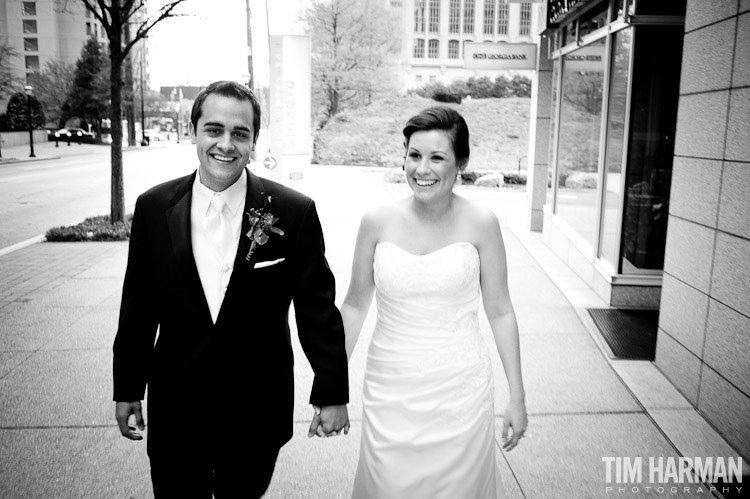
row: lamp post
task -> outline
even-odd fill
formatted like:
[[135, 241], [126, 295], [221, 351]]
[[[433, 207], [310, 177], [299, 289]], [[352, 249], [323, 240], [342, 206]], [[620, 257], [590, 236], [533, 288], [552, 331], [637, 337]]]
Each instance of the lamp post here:
[[146, 146], [150, 144], [146, 136], [145, 119], [144, 91], [143, 61], [144, 49], [145, 48], [141, 47], [140, 74], [140, 79], [141, 115], [142, 135], [141, 146]]
[[33, 87], [27, 84], [24, 88], [27, 98], [27, 115], [29, 135], [30, 145], [30, 153], [29, 157], [36, 157], [34, 152], [33, 133], [33, 128], [31, 116], [31, 96], [33, 89]]

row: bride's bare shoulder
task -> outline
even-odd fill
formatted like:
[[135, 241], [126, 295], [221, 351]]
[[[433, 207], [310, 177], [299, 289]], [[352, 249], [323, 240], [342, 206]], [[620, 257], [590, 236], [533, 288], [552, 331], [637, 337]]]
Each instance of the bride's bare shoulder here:
[[377, 206], [370, 209], [362, 216], [361, 223], [362, 227], [377, 228], [382, 228], [403, 216], [405, 210], [404, 203], [398, 201]]

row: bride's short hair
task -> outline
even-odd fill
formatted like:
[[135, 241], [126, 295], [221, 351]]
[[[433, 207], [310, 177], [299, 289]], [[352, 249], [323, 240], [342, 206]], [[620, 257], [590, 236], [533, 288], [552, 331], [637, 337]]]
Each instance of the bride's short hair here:
[[468, 127], [463, 117], [455, 109], [445, 106], [434, 106], [426, 109], [409, 119], [404, 128], [405, 145], [408, 149], [409, 140], [412, 134], [418, 131], [441, 130], [447, 133], [451, 141], [458, 169], [462, 170], [467, 166], [470, 152]]

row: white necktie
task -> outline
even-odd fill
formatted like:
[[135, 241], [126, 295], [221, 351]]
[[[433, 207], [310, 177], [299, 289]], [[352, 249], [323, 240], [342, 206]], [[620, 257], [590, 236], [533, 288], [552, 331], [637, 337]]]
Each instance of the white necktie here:
[[232, 244], [231, 226], [226, 202], [220, 194], [215, 193], [210, 200], [211, 207], [207, 218], [206, 229], [208, 237], [215, 249], [217, 254], [223, 263], [229, 255]]

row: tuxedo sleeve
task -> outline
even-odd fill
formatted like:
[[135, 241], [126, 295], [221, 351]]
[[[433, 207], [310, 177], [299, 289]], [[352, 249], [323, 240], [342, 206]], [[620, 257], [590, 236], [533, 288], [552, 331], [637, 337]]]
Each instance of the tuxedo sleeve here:
[[335, 280], [325, 257], [324, 239], [321, 226], [314, 202], [310, 200], [302, 220], [294, 252], [295, 264], [292, 269], [294, 306], [300, 342], [314, 372], [314, 378], [309, 403], [319, 406], [348, 404], [348, 371], [343, 324], [340, 313], [335, 304]]
[[118, 329], [113, 348], [114, 401], [136, 401], [144, 398], [148, 376], [149, 367], [158, 325], [157, 315], [156, 278], [148, 243], [146, 216], [142, 200], [139, 198], [136, 204], [131, 229], [128, 258], [124, 282]]

